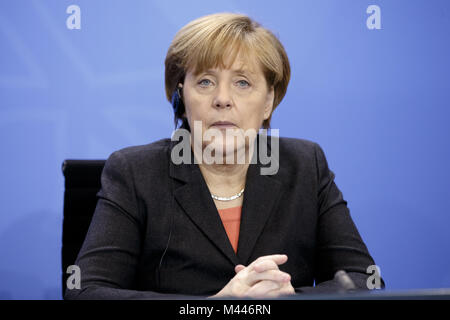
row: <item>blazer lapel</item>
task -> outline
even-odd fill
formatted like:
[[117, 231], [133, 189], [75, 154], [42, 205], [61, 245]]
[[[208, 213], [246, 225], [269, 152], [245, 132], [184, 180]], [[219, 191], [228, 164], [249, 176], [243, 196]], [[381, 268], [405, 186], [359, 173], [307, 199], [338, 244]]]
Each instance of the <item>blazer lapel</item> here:
[[282, 183], [273, 177], [268, 175], [261, 175], [259, 162], [256, 164], [251, 164], [248, 169], [242, 212], [239, 237], [237, 253], [239, 260], [242, 264], [247, 265], [253, 261], [249, 261], [254, 247], [268, 220], [271, 215], [276, 209], [282, 188]]
[[[176, 165], [170, 160], [170, 176], [185, 183], [175, 188], [174, 193], [176, 200], [190, 218], [206, 236], [228, 259], [234, 265], [241, 264], [248, 265], [254, 247], [269, 217], [276, 209], [282, 188], [282, 183], [271, 175], [261, 175], [262, 166], [258, 158], [255, 164], [250, 164], [247, 174], [244, 196], [237, 253], [234, 252], [205, 181], [197, 164], [186, 164]], [[194, 157], [191, 150], [191, 160]], [[269, 143], [268, 150], [271, 151]]]
[[186, 182], [182, 185], [174, 188], [174, 196], [176, 200], [193, 222], [205, 235], [228, 259], [234, 267], [239, 263], [236, 255], [229, 240], [215, 205], [205, 181], [197, 164], [186, 164], [176, 165], [171, 162], [170, 167], [170, 173], [172, 177]]

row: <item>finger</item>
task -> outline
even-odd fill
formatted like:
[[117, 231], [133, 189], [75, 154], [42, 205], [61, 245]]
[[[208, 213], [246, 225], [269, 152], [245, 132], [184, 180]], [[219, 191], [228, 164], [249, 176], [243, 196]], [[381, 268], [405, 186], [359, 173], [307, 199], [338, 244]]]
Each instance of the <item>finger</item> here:
[[287, 255], [283, 254], [274, 254], [276, 255], [272, 255], [262, 256], [258, 258], [249, 265], [251, 266], [263, 261], [269, 260], [274, 262], [278, 265], [284, 264], [287, 260], [288, 259]]
[[235, 268], [235, 272], [238, 273], [247, 267], [243, 266], [245, 265], [238, 264], [240, 265], [236, 265]]
[[273, 298], [282, 296], [286, 296], [290, 295], [295, 294], [295, 290], [290, 283], [283, 285], [281, 288], [270, 291], [265, 294], [265, 297], [269, 298]]
[[254, 263], [251, 268], [251, 270], [253, 270], [257, 272], [264, 272], [268, 270], [279, 270], [278, 265], [272, 260], [263, 260]]
[[249, 272], [247, 277], [245, 281], [248, 286], [252, 286], [256, 283], [260, 281], [264, 281], [268, 280], [278, 282], [282, 284], [290, 282], [291, 278], [291, 277], [288, 273], [281, 271], [277, 269], [278, 270], [270, 270], [263, 272], [257, 272], [253, 271]]
[[274, 281], [267, 280], [263, 280], [263, 281], [258, 282], [251, 287], [246, 291], [245, 296], [252, 297], [262, 297], [266, 296], [269, 292], [275, 291], [280, 289], [281, 285], [278, 282]]

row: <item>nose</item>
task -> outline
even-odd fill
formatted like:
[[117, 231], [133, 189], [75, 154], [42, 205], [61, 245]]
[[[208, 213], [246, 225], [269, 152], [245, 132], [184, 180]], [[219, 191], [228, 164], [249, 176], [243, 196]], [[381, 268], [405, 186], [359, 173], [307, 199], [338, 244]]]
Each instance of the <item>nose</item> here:
[[213, 105], [218, 108], [229, 107], [233, 106], [230, 89], [224, 84], [222, 84], [217, 87], [216, 94], [214, 98]]

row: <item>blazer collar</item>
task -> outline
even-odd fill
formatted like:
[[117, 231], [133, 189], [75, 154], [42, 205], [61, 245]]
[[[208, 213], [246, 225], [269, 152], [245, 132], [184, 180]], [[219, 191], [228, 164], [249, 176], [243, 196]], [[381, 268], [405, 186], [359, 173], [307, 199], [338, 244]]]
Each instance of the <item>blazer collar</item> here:
[[[182, 182], [174, 190], [174, 196], [176, 200], [193, 222], [205, 235], [228, 259], [234, 266], [238, 264], [248, 265], [258, 238], [262, 232], [271, 214], [276, 210], [283, 184], [277, 179], [277, 175], [261, 175], [262, 165], [258, 158], [256, 163], [249, 165], [247, 175], [243, 202], [237, 253], [234, 252], [206, 183], [200, 170], [198, 164], [185, 164], [175, 165], [169, 158], [170, 166], [170, 176]], [[170, 151], [177, 142], [172, 141]], [[191, 150], [191, 160], [195, 156]], [[267, 149], [270, 151], [270, 144]], [[259, 140], [257, 146], [259, 147]]]

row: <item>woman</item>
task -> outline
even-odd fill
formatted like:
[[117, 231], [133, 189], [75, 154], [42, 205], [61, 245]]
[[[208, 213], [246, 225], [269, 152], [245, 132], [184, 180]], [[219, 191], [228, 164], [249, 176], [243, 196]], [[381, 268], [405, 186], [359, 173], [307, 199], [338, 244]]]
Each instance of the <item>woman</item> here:
[[[76, 261], [81, 270], [81, 289], [66, 290], [65, 298], [170, 298], [177, 294], [219, 297], [275, 297], [304, 292], [338, 291], [343, 288], [334, 275], [339, 270], [345, 270], [356, 289], [367, 289], [367, 268], [374, 263], [353, 222], [341, 193], [333, 182], [334, 176], [329, 169], [323, 152], [317, 144], [301, 139], [283, 138], [267, 141], [257, 132], [261, 128], [269, 128], [272, 113], [285, 95], [290, 77], [289, 61], [282, 45], [273, 34], [246, 16], [237, 14], [214, 14], [192, 21], [177, 33], [167, 53], [165, 81], [167, 97], [174, 107], [175, 123], [182, 125], [172, 139], [164, 139], [147, 145], [126, 148], [113, 153], [107, 161], [102, 176], [102, 188], [98, 195], [98, 204], [85, 241]], [[268, 151], [275, 164], [273, 170], [263, 171], [266, 162], [262, 150]]]

